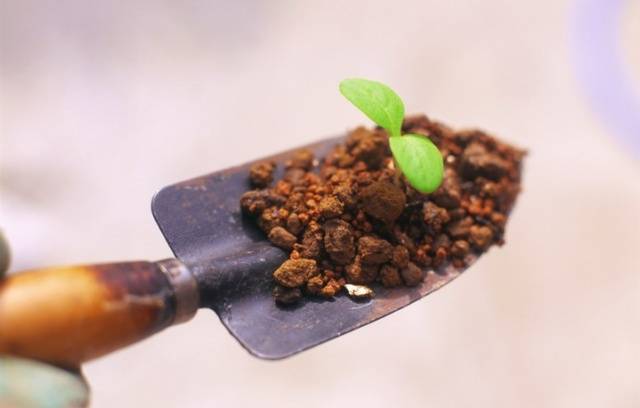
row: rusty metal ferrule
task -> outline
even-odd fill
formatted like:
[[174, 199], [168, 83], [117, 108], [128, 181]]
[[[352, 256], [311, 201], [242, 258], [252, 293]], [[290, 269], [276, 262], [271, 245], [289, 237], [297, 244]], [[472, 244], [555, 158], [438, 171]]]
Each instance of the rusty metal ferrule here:
[[157, 265], [167, 278], [173, 290], [175, 299], [175, 313], [172, 324], [176, 324], [185, 322], [191, 319], [195, 314], [199, 306], [199, 292], [197, 283], [194, 277], [188, 268], [180, 261], [176, 259], [166, 259], [157, 262]]

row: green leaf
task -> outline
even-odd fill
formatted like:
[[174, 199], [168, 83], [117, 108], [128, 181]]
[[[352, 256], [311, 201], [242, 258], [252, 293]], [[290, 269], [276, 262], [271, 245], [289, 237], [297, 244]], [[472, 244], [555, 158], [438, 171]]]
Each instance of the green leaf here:
[[401, 136], [401, 128], [404, 116], [404, 104], [398, 95], [391, 89], [387, 86], [381, 83], [364, 79], [353, 78], [355, 79], [346, 79], [341, 82], [339, 86], [340, 91], [345, 97], [368, 117], [380, 126], [388, 131], [391, 136]]
[[391, 137], [389, 140], [391, 150], [398, 166], [413, 187], [417, 190], [423, 193], [430, 193], [436, 190], [440, 186], [443, 176], [443, 158], [437, 147], [425, 136], [409, 134], [399, 137]]

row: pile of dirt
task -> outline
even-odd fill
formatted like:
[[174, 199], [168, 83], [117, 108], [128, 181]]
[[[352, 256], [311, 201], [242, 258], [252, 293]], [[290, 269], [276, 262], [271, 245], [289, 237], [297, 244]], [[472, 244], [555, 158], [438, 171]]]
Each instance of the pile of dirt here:
[[273, 293], [277, 302], [285, 304], [297, 302], [304, 295], [332, 298], [347, 284], [372, 286], [378, 283], [386, 287], [415, 286], [422, 282], [427, 273], [436, 273], [450, 263], [459, 268], [464, 268], [471, 253], [481, 254], [494, 244], [503, 245], [506, 219], [520, 190], [521, 164], [525, 152], [501, 142], [479, 130], [455, 131], [424, 116], [406, 117], [403, 127], [404, 132], [426, 135], [438, 146], [444, 158], [445, 168], [443, 183], [435, 193], [425, 195], [414, 190], [395, 169], [385, 130], [360, 127], [350, 132], [344, 143], [338, 145], [325, 157], [316, 159], [311, 151], [303, 150], [294, 153], [286, 165], [284, 176], [272, 186], [275, 163], [265, 162], [254, 165], [250, 171], [250, 180], [255, 189], [247, 192], [241, 198], [241, 207], [244, 213], [254, 218], [273, 244], [290, 252], [289, 258], [273, 274], [276, 285]]

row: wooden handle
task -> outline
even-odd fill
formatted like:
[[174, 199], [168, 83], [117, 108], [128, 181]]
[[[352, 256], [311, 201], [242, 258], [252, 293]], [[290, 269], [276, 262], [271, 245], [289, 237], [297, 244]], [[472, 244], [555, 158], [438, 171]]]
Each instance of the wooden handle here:
[[[172, 324], [175, 319], [177, 306], [181, 307], [184, 321], [184, 305], [178, 305], [175, 287], [171, 274], [162, 263], [138, 262], [130, 262], [87, 266], [61, 267], [29, 271], [15, 274], [0, 282], [0, 354], [10, 354], [33, 358], [68, 367], [74, 367], [83, 362], [100, 356], [140, 340]], [[188, 312], [195, 313], [197, 306]]]

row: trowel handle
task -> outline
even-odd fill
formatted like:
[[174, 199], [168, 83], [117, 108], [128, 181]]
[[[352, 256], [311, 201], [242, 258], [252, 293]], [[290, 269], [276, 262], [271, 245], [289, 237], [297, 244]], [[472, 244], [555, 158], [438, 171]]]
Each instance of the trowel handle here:
[[0, 282], [0, 353], [33, 358], [68, 367], [75, 367], [83, 362], [103, 355], [138, 341], [170, 325], [191, 319], [198, 307], [198, 292], [196, 283], [189, 271], [181, 262], [172, 259], [154, 263], [150, 262], [132, 262], [82, 266], [60, 267], [28, 271], [11, 275]]

